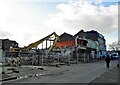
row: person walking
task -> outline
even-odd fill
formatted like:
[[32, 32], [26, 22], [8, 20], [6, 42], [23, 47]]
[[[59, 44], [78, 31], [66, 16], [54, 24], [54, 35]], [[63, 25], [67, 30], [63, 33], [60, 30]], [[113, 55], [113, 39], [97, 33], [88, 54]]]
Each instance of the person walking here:
[[106, 63], [106, 67], [109, 68], [110, 60], [110, 58], [108, 54], [107, 57], [105, 59]]

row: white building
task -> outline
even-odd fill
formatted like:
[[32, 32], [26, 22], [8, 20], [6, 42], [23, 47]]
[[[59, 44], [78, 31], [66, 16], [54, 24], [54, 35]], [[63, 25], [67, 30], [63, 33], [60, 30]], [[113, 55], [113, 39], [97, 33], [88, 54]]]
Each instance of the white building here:
[[104, 57], [102, 58], [106, 57], [106, 52], [107, 54], [106, 47], [105, 43], [106, 45], [106, 43], [103, 36], [100, 34], [99, 33], [98, 41], [99, 43], [98, 44], [99, 56], [100, 57]]

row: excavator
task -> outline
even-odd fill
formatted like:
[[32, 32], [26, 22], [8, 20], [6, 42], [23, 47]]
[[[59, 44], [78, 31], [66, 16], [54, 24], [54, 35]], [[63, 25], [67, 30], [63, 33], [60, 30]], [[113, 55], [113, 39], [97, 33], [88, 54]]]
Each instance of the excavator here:
[[53, 33], [35, 42], [28, 45], [28, 46], [21, 48], [12, 48], [11, 47], [10, 52], [29, 52], [31, 50], [29, 49], [36, 48], [37, 48], [39, 44], [43, 43], [45, 40], [50, 40], [48, 39], [54, 36], [55, 38], [53, 41], [53, 45], [51, 45], [48, 49], [47, 55], [48, 54], [49, 54], [55, 46], [57, 41], [58, 41], [58, 36], [54, 31]]

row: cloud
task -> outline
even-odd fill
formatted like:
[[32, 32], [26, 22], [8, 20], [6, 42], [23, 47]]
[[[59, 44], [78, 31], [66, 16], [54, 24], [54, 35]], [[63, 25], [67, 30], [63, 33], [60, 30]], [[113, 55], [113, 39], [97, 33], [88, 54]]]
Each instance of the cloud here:
[[[50, 2], [48, 6], [47, 4], [49, 3], [43, 5], [43, 3], [39, 0], [0, 0], [0, 36], [4, 38], [8, 37], [9, 39], [16, 40], [19, 44], [23, 45], [21, 46], [27, 45], [40, 39], [48, 35], [54, 31], [59, 35], [64, 32], [67, 32], [74, 35], [76, 33], [81, 29], [89, 30], [94, 29], [102, 33], [110, 33], [117, 30], [118, 28], [118, 23], [117, 25], [118, 17], [118, 12], [117, 5], [111, 5], [107, 7], [101, 5], [97, 6], [93, 5], [91, 1], [89, 0], [70, 0], [72, 1], [66, 0], [61, 0], [59, 3], [58, 0], [54, 0], [52, 4]], [[100, 1], [102, 0], [98, 0], [98, 3], [102, 2]], [[51, 1], [46, 0], [46, 1], [51, 2]], [[56, 6], [56, 9], [54, 7]], [[68, 1], [70, 2], [65, 2]], [[40, 3], [35, 3], [38, 2]], [[51, 11], [52, 9], [52, 13]]]
[[[43, 37], [45, 32], [47, 33], [44, 25], [41, 24], [44, 22], [44, 21], [43, 17], [41, 13], [42, 10], [43, 12], [43, 10], [39, 8], [40, 13], [39, 11], [38, 13], [38, 8], [36, 8], [34, 3], [27, 3], [27, 2], [25, 3], [19, 0], [18, 1], [14, 0], [8, 1], [10, 0], [0, 0], [0, 38], [6, 38], [6, 37], [10, 39], [15, 40], [21, 45], [19, 46], [23, 45], [21, 46], [27, 45]], [[5, 29], [4, 30], [4, 31], [1, 30]], [[43, 35], [43, 36], [40, 35], [44, 34]]]
[[[110, 33], [114, 31], [118, 30], [118, 8], [117, 4], [115, 5], [111, 5], [107, 7], [106, 7], [102, 5], [98, 6], [94, 5], [88, 0], [78, 0], [76, 1], [72, 1], [68, 3], [64, 3], [57, 5], [58, 12], [56, 14], [50, 15], [49, 14], [49, 18], [46, 22], [46, 25], [53, 26], [57, 28], [58, 29], [63, 29], [61, 30], [67, 29], [68, 31], [71, 30], [80, 30], [82, 28], [86, 30], [89, 30], [94, 29], [102, 33]], [[100, 0], [98, 1], [100, 1], [99, 3], [102, 1]]]
[[12, 35], [10, 33], [6, 31], [0, 30], [0, 38], [6, 38], [10, 36]]

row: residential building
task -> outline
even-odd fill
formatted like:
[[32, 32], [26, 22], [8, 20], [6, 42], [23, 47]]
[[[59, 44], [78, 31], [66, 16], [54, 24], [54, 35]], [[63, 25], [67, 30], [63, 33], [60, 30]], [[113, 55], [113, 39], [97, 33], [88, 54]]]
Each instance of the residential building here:
[[67, 47], [71, 47], [75, 45], [75, 41], [74, 36], [67, 33], [64, 33], [59, 36], [59, 40], [56, 44], [56, 47], [59, 48]]
[[7, 39], [2, 39], [2, 49], [3, 51], [7, 51], [7, 52], [11, 50], [9, 49], [13, 47], [14, 48], [18, 47], [18, 43], [15, 41]]
[[9, 56], [10, 55], [9, 50], [10, 52], [10, 48], [18, 48], [18, 43], [15, 41], [7, 39], [0, 39], [0, 47], [4, 54], [4, 56]]
[[[63, 34], [59, 36], [59, 40], [56, 44], [57, 49], [58, 48], [60, 48], [65, 49], [63, 48], [67, 49], [65, 48], [71, 49], [71, 54], [73, 54], [73, 58], [79, 60], [81, 60], [81, 58], [83, 59], [87, 44], [87, 41], [85, 39], [81, 38], [79, 38], [76, 36], [71, 35], [67, 33], [63, 33]], [[80, 57], [81, 55], [82, 57]]]
[[58, 48], [69, 47], [75, 47], [76, 45], [76, 41], [77, 43], [77, 45], [83, 47], [87, 45], [87, 43], [86, 45], [87, 41], [83, 39], [79, 38], [76, 39], [76, 37], [67, 33], [63, 33], [63, 34], [59, 36], [59, 40], [56, 44], [57, 49]]
[[88, 43], [87, 42], [87, 47], [88, 53], [92, 53], [93, 52], [95, 57], [97, 58], [104, 57], [106, 53], [106, 42], [103, 35], [99, 33], [98, 32], [93, 30], [85, 32], [83, 31], [85, 30], [82, 30], [80, 31], [76, 34], [74, 35], [77, 36], [80, 38], [87, 39]]

